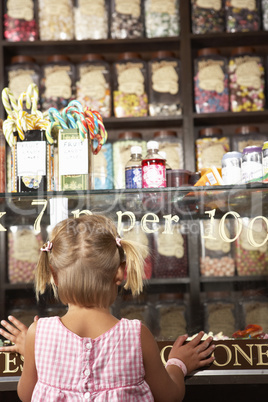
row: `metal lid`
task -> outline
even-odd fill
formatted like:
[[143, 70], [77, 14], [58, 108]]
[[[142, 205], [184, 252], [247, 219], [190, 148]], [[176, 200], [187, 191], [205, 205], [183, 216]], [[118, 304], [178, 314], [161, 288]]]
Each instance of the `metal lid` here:
[[130, 139], [142, 139], [142, 134], [138, 132], [125, 131], [127, 132], [123, 132], [118, 135], [118, 138], [121, 139], [129, 140]]
[[168, 130], [161, 130], [156, 132], [155, 132], [153, 136], [155, 138], [160, 138], [175, 137], [177, 136], [176, 131]]
[[223, 133], [221, 128], [213, 127], [209, 127], [207, 128], [202, 129], [199, 131], [199, 135], [202, 137], [217, 136], [222, 136], [222, 132]]
[[233, 152], [227, 152], [227, 153], [223, 155], [222, 160], [223, 162], [223, 160], [237, 158], [235, 159], [240, 158], [242, 158], [242, 153], [235, 151], [231, 151]]
[[260, 130], [259, 129], [257, 126], [244, 125], [244, 126], [239, 127], [235, 129], [235, 133], [238, 134], [246, 134], [255, 133], [259, 133]]
[[261, 153], [262, 151], [262, 147], [256, 146], [251, 145], [253, 146], [248, 146], [244, 148], [243, 153], [243, 155], [249, 153], [258, 152], [256, 153]]
[[217, 48], [203, 48], [198, 51], [198, 56], [205, 56], [218, 55], [220, 54], [220, 50]]

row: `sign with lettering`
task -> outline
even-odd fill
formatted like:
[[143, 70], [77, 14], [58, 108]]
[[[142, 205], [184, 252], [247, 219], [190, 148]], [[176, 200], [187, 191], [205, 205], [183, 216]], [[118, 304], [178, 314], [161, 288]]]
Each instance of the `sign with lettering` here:
[[20, 355], [16, 353], [2, 352], [0, 352], [0, 377], [16, 377], [21, 375], [23, 367], [23, 357]]

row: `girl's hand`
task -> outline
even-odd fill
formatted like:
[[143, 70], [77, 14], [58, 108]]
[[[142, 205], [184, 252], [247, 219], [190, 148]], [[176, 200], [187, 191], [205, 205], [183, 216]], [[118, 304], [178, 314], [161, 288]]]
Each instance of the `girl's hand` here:
[[[24, 356], [24, 354], [25, 340], [28, 329], [25, 325], [14, 317], [9, 315], [8, 320], [14, 325], [12, 325], [7, 321], [3, 320], [2, 319], [1, 324], [7, 331], [0, 329], [0, 334], [13, 343], [14, 344], [10, 346], [0, 347], [0, 351], [3, 352], [16, 352]], [[34, 316], [34, 321], [38, 321], [38, 316]]]
[[200, 332], [195, 338], [185, 344], [183, 343], [187, 340], [187, 335], [185, 335], [178, 337], [173, 346], [169, 354], [169, 358], [176, 358], [182, 360], [186, 366], [188, 374], [197, 369], [205, 366], [210, 364], [214, 361], [214, 357], [211, 355], [215, 348], [215, 345], [211, 345], [212, 337], [207, 338], [206, 340], [201, 342], [204, 332]]

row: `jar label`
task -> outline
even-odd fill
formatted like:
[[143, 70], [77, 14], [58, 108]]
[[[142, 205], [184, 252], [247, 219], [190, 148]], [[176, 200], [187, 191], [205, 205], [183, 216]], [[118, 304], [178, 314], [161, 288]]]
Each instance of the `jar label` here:
[[44, 0], [43, 8], [42, 13], [47, 14], [45, 15], [51, 16], [55, 18], [55, 16], [61, 17], [69, 17], [69, 16], [71, 12], [71, 4], [69, 0], [56, 0], [58, 1], [52, 0]]
[[36, 74], [34, 70], [28, 69], [22, 69], [20, 68], [16, 70], [12, 70], [8, 72], [9, 82], [9, 88], [16, 98], [18, 99], [21, 94], [22, 93], [26, 91], [29, 85], [33, 82], [33, 78], [35, 74]]
[[176, 4], [175, 0], [164, 0], [166, 1], [160, 0], [150, 0], [149, 11], [151, 13], [166, 13], [170, 15], [175, 15], [176, 13]]
[[199, 87], [204, 90], [211, 91], [216, 91], [217, 93], [221, 93], [224, 91], [225, 87], [224, 83], [225, 75], [222, 68], [224, 64], [222, 61], [208, 60], [199, 62], [198, 65], [199, 70], [198, 75]]
[[196, 0], [196, 5], [201, 8], [211, 9], [217, 11], [219, 11], [222, 7], [222, 0]]
[[165, 66], [161, 68], [152, 73], [152, 87], [154, 91], [162, 93], [169, 93], [173, 95], [177, 94], [179, 90], [179, 77], [174, 67], [172, 66]]
[[256, 89], [260, 89], [262, 85], [262, 73], [256, 60], [249, 60], [237, 66], [236, 72], [237, 82], [238, 85], [252, 88]]
[[115, 0], [115, 9], [117, 13], [126, 14], [128, 14], [135, 18], [139, 18], [141, 13], [141, 9], [140, 0]]
[[151, 188], [166, 187], [166, 175], [165, 166], [161, 165], [153, 164], [151, 165], [142, 167], [142, 183], [144, 188]]
[[88, 139], [84, 139], [82, 142], [80, 139], [59, 139], [59, 176], [66, 175], [75, 175], [88, 174], [89, 165], [88, 158], [89, 158], [88, 151]]
[[260, 244], [266, 239], [267, 235], [266, 231], [261, 222], [255, 221], [254, 224], [253, 229], [248, 229], [248, 223], [247, 225], [243, 225], [241, 233], [239, 239], [241, 243], [241, 247], [246, 250], [251, 251], [257, 251], [263, 253], [265, 253], [267, 249], [267, 241], [263, 246], [259, 247], [256, 247], [249, 243], [248, 238], [248, 230], [252, 230], [253, 234], [254, 241], [258, 244]]
[[231, 7], [247, 9], [251, 11], [256, 10], [256, 0], [232, 0], [230, 1]]
[[92, 70], [83, 74], [78, 84], [80, 85], [82, 91], [85, 96], [87, 95], [91, 98], [99, 100], [104, 98], [105, 97], [107, 84], [104, 76], [101, 70]]
[[22, 142], [17, 142], [16, 146], [17, 148], [17, 176], [46, 176], [46, 141], [24, 141]]
[[11, 231], [12, 236], [14, 240], [14, 251], [13, 258], [18, 261], [23, 261], [31, 263], [36, 263], [38, 260], [40, 252], [40, 245], [36, 236], [33, 231], [34, 230], [23, 228], [23, 227], [18, 230], [14, 231], [16, 232]]
[[142, 168], [140, 167], [136, 167], [134, 168], [126, 169], [125, 172], [126, 187], [127, 189], [136, 188], [142, 188]]
[[105, 13], [105, 0], [94, 0], [94, 2], [90, 2], [87, 0], [79, 0], [79, 5], [80, 13], [89, 16], [95, 16], [100, 18], [104, 17]]
[[49, 67], [45, 69], [45, 91], [44, 95], [46, 98], [55, 97], [61, 97], [65, 99], [70, 99], [72, 94], [72, 82], [70, 77], [68, 73], [70, 70], [70, 66], [57, 66], [53, 67]]
[[140, 69], [135, 65], [130, 66], [130, 67], [123, 70], [118, 73], [118, 88], [121, 92], [129, 94], [135, 94], [139, 96], [143, 95], [145, 90], [144, 85], [144, 77]]
[[218, 168], [221, 168], [221, 161], [223, 156], [226, 152], [226, 149], [224, 148], [224, 144], [219, 141], [204, 141], [204, 143], [202, 139], [201, 140], [197, 140], [199, 156], [198, 154], [198, 169], [203, 168], [208, 168], [214, 166]]
[[167, 158], [167, 162], [171, 169], [182, 169], [183, 167], [183, 151], [181, 143], [175, 143], [169, 142], [163, 141], [165, 142], [159, 142], [159, 151], [164, 151], [166, 154]]
[[[207, 250], [214, 251], [220, 251], [225, 254], [229, 253], [231, 249], [231, 244], [227, 242], [223, 241], [219, 234], [219, 230], [220, 220], [214, 219], [212, 228], [212, 234], [214, 238], [214, 239], [207, 238], [203, 239], [205, 240], [205, 247]], [[204, 235], [207, 235], [211, 233], [211, 225], [212, 223], [209, 221], [203, 221], [203, 225]], [[228, 238], [230, 237], [230, 233], [228, 228], [227, 228], [225, 224], [224, 230]]]
[[184, 257], [184, 241], [182, 236], [180, 232], [175, 232], [172, 234], [166, 234], [160, 233], [157, 238], [158, 252], [161, 255], [168, 257], [175, 257], [179, 259]]
[[8, 0], [7, 3], [7, 13], [9, 17], [16, 19], [22, 19], [28, 21], [30, 21], [34, 19], [34, 7], [33, 0]]

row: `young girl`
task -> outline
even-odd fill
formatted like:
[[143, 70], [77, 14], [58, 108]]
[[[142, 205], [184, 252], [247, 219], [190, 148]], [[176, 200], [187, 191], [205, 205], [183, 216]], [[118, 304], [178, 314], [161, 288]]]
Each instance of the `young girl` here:
[[[117, 319], [111, 315], [109, 308], [117, 297], [118, 289], [124, 278], [124, 271], [127, 270], [126, 289], [130, 289], [133, 295], [139, 294], [143, 288], [143, 246], [120, 238], [112, 221], [101, 215], [85, 215], [78, 218], [65, 219], [53, 229], [51, 239], [41, 249], [41, 253], [36, 272], [36, 296], [43, 294], [48, 286], [52, 286], [54, 293], [64, 304], [68, 304], [68, 312], [62, 317], [41, 318], [33, 323], [28, 330], [18, 321], [9, 316], [17, 329], [5, 321], [0, 322], [10, 333], [1, 329], [0, 333], [16, 343], [12, 346], [0, 349], [21, 352], [24, 356], [23, 372], [18, 385], [18, 395], [23, 402], [38, 401], [134, 401], [182, 401], [185, 392], [184, 377], [187, 373], [211, 363], [214, 346], [210, 344], [211, 338], [201, 343], [202, 331], [190, 342], [184, 345], [187, 335], [179, 337], [172, 348], [165, 368], [160, 358], [159, 350], [153, 336], [148, 329], [137, 320]], [[27, 331], [26, 340], [24, 346], [24, 335]]]

